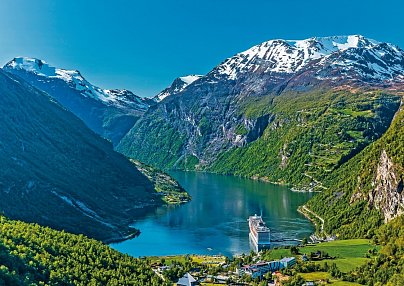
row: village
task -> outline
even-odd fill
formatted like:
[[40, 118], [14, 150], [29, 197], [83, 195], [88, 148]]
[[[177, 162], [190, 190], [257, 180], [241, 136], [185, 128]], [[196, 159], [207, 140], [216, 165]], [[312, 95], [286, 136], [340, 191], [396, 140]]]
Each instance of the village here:
[[305, 286], [316, 285], [333, 285], [338, 286], [343, 285], [356, 286], [361, 285], [344, 280], [350, 272], [360, 265], [376, 256], [380, 247], [365, 239], [354, 239], [352, 240], [337, 240], [319, 243], [310, 243], [293, 246], [276, 247], [234, 256], [230, 258], [222, 255], [184, 255], [157, 257], [148, 257], [143, 259], [148, 260], [154, 272], [167, 283], [171, 285], [203, 285], [207, 286], [232, 285], [282, 286], [289, 285]]
[[[286, 257], [278, 260], [268, 261], [260, 260], [260, 254], [250, 253], [249, 257], [244, 255], [236, 256], [232, 262], [226, 257], [218, 255], [214, 256], [203, 256], [195, 255], [183, 257], [181, 264], [181, 257], [176, 256], [163, 258], [163, 262], [153, 264], [153, 271], [164, 280], [170, 279], [170, 273], [177, 271], [174, 269], [180, 269], [182, 264], [185, 268], [190, 265], [194, 265], [174, 284], [180, 286], [209, 285], [250, 285], [251, 282], [256, 282], [272, 280], [273, 283], [267, 283], [264, 285], [275, 285], [276, 278], [282, 279], [284, 275], [279, 270], [293, 267], [296, 263], [296, 257]], [[251, 261], [249, 264], [244, 264], [240, 261]]]

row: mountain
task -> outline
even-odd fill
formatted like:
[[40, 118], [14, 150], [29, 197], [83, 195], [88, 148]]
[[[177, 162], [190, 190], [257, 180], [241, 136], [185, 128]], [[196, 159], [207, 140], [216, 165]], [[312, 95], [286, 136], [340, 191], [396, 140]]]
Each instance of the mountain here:
[[298, 41], [272, 40], [253, 47], [226, 60], [204, 76], [189, 85], [175, 96], [170, 96], [149, 109], [121, 141], [116, 149], [128, 156], [162, 168], [195, 169], [250, 177], [278, 183], [290, 184], [300, 189], [310, 190], [323, 189], [321, 180], [383, 134], [387, 129], [400, 104], [400, 97], [396, 94], [404, 85], [404, 52], [397, 46], [368, 39], [362, 36], [355, 35], [309, 39]]
[[203, 76], [199, 75], [187, 75], [189, 76], [180, 77], [175, 79], [171, 85], [162, 91], [154, 97], [152, 98], [157, 102], [158, 102], [169, 96], [182, 92], [186, 87]]
[[122, 239], [138, 231], [129, 226], [136, 217], [164, 203], [162, 195], [156, 192], [154, 184], [144, 175], [124, 156], [113, 151], [111, 144], [86, 127], [84, 123], [47, 94], [37, 89], [18, 77], [4, 71], [0, 70], [0, 165], [2, 171], [0, 175], [0, 212], [10, 218], [29, 222], [33, 222], [74, 233], [82, 233], [99, 240], [108, 241]]
[[91, 84], [76, 70], [67, 70], [53, 67], [44, 61], [33, 58], [18, 57], [7, 63], [3, 68], [6, 71], [22, 78], [38, 88], [46, 92], [54, 98], [65, 107], [85, 122], [88, 127], [105, 138], [110, 139], [115, 146], [125, 134], [126, 134], [136, 121], [148, 108], [152, 102], [148, 99], [144, 99], [127, 90], [115, 90], [102, 89]]
[[310, 87], [327, 84], [333, 86], [347, 82], [351, 83], [358, 82], [378, 85], [387, 84], [397, 80], [403, 81], [404, 68], [403, 51], [398, 47], [391, 44], [381, 43], [358, 35], [317, 38], [317, 37], [298, 41], [272, 40], [253, 47], [226, 60], [210, 72], [207, 76], [211, 81], [229, 81], [233, 82], [232, 93], [263, 94], [269, 92], [281, 92], [285, 90], [304, 90]]

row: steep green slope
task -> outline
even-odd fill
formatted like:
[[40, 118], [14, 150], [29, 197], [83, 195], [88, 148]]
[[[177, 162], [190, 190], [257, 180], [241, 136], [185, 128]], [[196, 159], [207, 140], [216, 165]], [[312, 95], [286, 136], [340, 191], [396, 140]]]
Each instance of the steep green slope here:
[[0, 211], [10, 218], [33, 222], [76, 233], [82, 233], [101, 240], [121, 239], [136, 231], [128, 227], [134, 217], [162, 203], [161, 197], [155, 192], [153, 183], [135, 168], [133, 164], [122, 155], [113, 151], [111, 144], [87, 128], [82, 121], [56, 103], [47, 95], [34, 88], [27, 83], [0, 70], [0, 169]]
[[181, 157], [181, 150], [185, 140], [185, 136], [180, 133], [176, 128], [168, 123], [162, 118], [165, 114], [161, 114], [160, 109], [153, 106], [146, 112], [147, 117], [140, 119], [129, 132], [120, 143], [116, 149], [117, 151], [122, 153], [129, 157], [161, 169], [169, 169], [173, 167], [178, 159]]
[[254, 117], [270, 114], [272, 120], [261, 137], [244, 147], [238, 147], [222, 153], [214, 163], [206, 169], [211, 171], [251, 177], [273, 182], [285, 183], [307, 189], [313, 189], [322, 190], [321, 181], [330, 173], [352, 157], [370, 143], [382, 135], [389, 125], [392, 118], [399, 105], [399, 97], [377, 91], [335, 91], [331, 90], [297, 94], [285, 94], [275, 98], [267, 97], [246, 102], [241, 112], [247, 116]]
[[315, 212], [325, 220], [324, 230], [328, 233], [334, 233], [342, 237], [372, 237], [376, 229], [382, 224], [383, 220], [387, 222], [396, 216], [404, 213], [403, 181], [404, 177], [404, 112], [402, 108], [396, 115], [391, 125], [385, 134], [345, 164], [325, 180], [324, 184], [328, 189], [312, 198], [308, 203], [308, 207]]
[[159, 170], [135, 160], [131, 160], [137, 167], [139, 171], [140, 171], [154, 183], [155, 189], [162, 197], [165, 202], [169, 204], [178, 204], [185, 203], [191, 200], [191, 196], [186, 192], [178, 182], [169, 175]]
[[9, 220], [0, 215], [0, 285], [12, 286], [17, 285], [146, 285], [161, 285], [165, 284], [153, 272], [145, 260], [137, 259], [122, 254], [95, 240], [89, 239], [81, 235], [75, 235], [46, 228], [38, 225]]
[[[231, 99], [219, 96], [200, 106], [191, 95], [181, 101], [174, 99], [151, 108], [119, 145], [118, 150], [129, 156], [161, 168], [175, 168], [189, 170], [201, 170], [250, 177], [285, 184], [289, 184], [301, 189], [324, 190], [321, 181], [341, 165], [383, 134], [388, 127], [399, 105], [399, 97], [382, 91], [366, 90], [321, 89], [308, 92], [289, 92], [276, 96], [245, 96]], [[224, 130], [226, 139], [218, 137], [218, 128]], [[190, 108], [191, 113], [183, 113], [186, 108]], [[188, 120], [190, 125], [182, 124], [183, 120]], [[226, 124], [220, 125], [220, 120], [227, 120]], [[221, 111], [230, 114], [218, 116]]]

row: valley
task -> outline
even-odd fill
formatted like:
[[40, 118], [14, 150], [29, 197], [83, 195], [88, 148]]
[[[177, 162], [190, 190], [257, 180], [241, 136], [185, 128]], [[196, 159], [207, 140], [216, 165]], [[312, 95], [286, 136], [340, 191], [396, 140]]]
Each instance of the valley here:
[[[200, 268], [206, 272], [202, 282], [211, 283], [229, 267], [233, 279], [253, 285], [262, 282], [252, 276], [237, 274], [238, 266], [251, 264], [274, 265], [286, 256], [293, 255], [296, 265], [276, 267], [278, 278], [263, 273], [257, 277], [266, 282], [276, 280], [283, 285], [301, 285], [306, 281], [339, 285], [401, 285], [403, 267], [404, 162], [403, 151], [404, 113], [402, 106], [404, 83], [404, 51], [397, 46], [356, 35], [326, 37], [315, 37], [297, 41], [279, 40], [266, 41], [226, 59], [203, 76], [193, 74], [176, 78], [170, 86], [150, 98], [143, 98], [126, 89], [103, 89], [87, 81], [79, 71], [54, 67], [37, 58], [15, 57], [0, 70], [0, 164], [3, 170], [0, 175], [0, 259], [0, 284], [11, 285], [109, 285], [170, 285], [189, 271]], [[261, 212], [270, 229], [273, 250], [249, 254], [247, 217]], [[207, 266], [197, 259], [198, 255], [220, 257], [223, 261]], [[314, 233], [316, 240], [337, 239], [331, 242], [306, 246], [307, 238]], [[160, 273], [151, 261], [170, 268]], [[179, 263], [169, 255], [178, 255]], [[166, 266], [162, 259], [171, 261]]]
[[295, 245], [301, 240], [310, 236], [314, 231], [313, 224], [297, 211], [298, 206], [304, 204], [313, 197], [313, 193], [302, 193], [292, 192], [285, 187], [237, 177], [195, 172], [170, 171], [170, 175], [184, 187], [192, 198], [191, 202], [181, 205], [175, 205], [163, 206], [144, 216], [136, 218], [132, 226], [140, 230], [140, 235], [134, 239], [112, 244], [112, 248], [135, 257], [187, 254], [210, 255], [225, 255], [229, 257], [250, 252], [249, 231], [247, 219], [250, 215], [262, 213], [265, 220], [271, 230], [272, 246]]
[[[0, 154], [1, 163], [0, 186], [1, 195], [0, 206], [1, 212], [9, 218], [32, 222], [62, 230], [86, 235], [106, 242], [120, 240], [139, 232], [129, 226], [132, 222], [134, 217], [142, 215], [165, 203], [164, 198], [156, 189], [160, 190], [162, 185], [169, 186], [171, 194], [186, 193], [166, 175], [156, 185], [137, 169], [135, 165], [119, 153], [114, 152], [111, 144], [86, 127], [84, 123], [64, 108], [47, 94], [35, 88], [23, 80], [4, 71], [0, 71], [0, 104], [1, 118], [0, 143], [1, 147]], [[158, 171], [151, 176], [158, 176]]]

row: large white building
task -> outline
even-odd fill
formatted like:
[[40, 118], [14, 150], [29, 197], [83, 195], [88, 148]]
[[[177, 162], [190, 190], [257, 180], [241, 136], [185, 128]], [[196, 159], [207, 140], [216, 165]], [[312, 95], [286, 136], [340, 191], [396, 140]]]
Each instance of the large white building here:
[[254, 278], [260, 277], [269, 272], [273, 272], [285, 268], [293, 267], [296, 263], [296, 258], [294, 257], [288, 257], [286, 258], [282, 258], [281, 260], [277, 260], [268, 262], [261, 262], [254, 264], [249, 265], [245, 265], [241, 267], [236, 269], [236, 273], [240, 276], [246, 274]]

